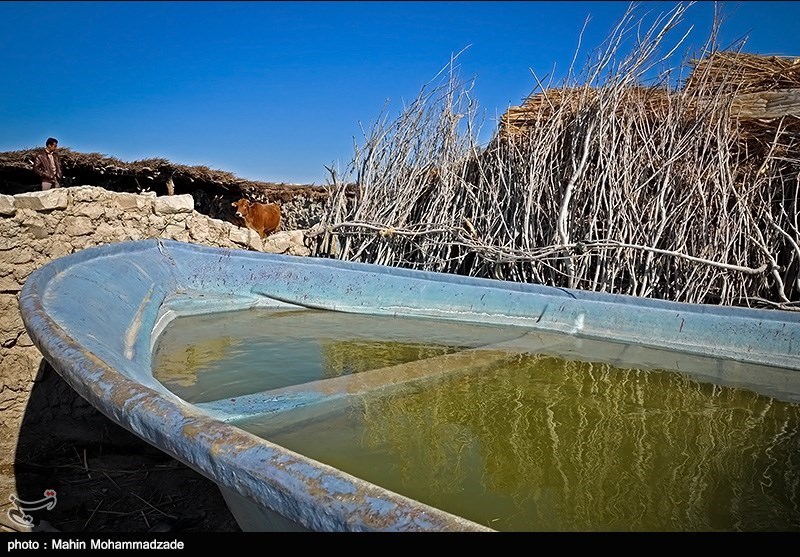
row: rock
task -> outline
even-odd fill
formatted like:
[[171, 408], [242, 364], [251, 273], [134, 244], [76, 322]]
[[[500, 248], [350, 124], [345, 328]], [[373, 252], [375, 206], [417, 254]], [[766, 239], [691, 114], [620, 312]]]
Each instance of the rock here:
[[91, 219], [87, 217], [73, 216], [68, 216], [64, 218], [65, 234], [69, 236], [83, 236], [91, 234], [95, 231], [95, 227], [93, 224]]
[[67, 188], [57, 188], [46, 191], [40, 191], [15, 195], [14, 203], [16, 208], [20, 209], [24, 208], [39, 211], [58, 209], [66, 209], [68, 204], [68, 197]]
[[186, 194], [184, 195], [179, 195], [163, 197], [158, 197], [155, 199], [154, 210], [157, 215], [168, 215], [178, 213], [191, 213], [194, 208], [194, 202], [191, 195]]
[[306, 256], [310, 255], [310, 251], [304, 244], [304, 236], [303, 231], [282, 231], [271, 235], [264, 240], [263, 245], [263, 251], [270, 253], [275, 253]]
[[14, 278], [13, 276], [7, 276], [3, 277], [0, 277], [0, 293], [16, 293], [20, 291], [22, 287]]
[[6, 216], [13, 215], [16, 211], [16, 209], [13, 196], [5, 195], [0, 194], [0, 216]]
[[132, 210], [148, 212], [148, 213], [153, 211], [155, 196], [154, 191], [152, 195], [140, 195], [128, 193], [121, 193], [116, 196], [115, 203], [119, 208], [125, 211]]

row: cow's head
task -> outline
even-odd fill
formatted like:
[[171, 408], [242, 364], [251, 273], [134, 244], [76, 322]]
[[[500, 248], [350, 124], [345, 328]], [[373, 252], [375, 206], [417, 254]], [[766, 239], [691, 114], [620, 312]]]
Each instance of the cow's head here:
[[250, 202], [246, 199], [243, 198], [231, 204], [236, 210], [236, 216], [243, 219], [248, 212], [250, 206]]

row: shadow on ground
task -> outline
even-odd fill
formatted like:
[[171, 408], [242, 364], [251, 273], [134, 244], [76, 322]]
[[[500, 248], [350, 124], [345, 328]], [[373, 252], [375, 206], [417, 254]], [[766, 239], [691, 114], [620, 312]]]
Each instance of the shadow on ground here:
[[25, 414], [16, 451], [15, 461], [18, 507], [26, 506], [22, 503], [41, 501], [50, 489], [56, 493], [54, 507], [26, 511], [33, 521], [34, 530], [72, 532], [240, 532], [239, 528], [216, 485], [198, 473], [114, 423], [85, 401], [43, 359]]

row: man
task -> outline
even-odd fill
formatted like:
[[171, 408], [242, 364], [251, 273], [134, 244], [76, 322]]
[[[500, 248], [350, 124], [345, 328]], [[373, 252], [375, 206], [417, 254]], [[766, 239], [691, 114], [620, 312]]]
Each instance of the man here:
[[34, 162], [34, 170], [40, 177], [42, 191], [60, 187], [63, 176], [59, 158], [57, 153], [58, 145], [57, 139], [51, 137], [47, 139], [45, 150], [36, 155]]

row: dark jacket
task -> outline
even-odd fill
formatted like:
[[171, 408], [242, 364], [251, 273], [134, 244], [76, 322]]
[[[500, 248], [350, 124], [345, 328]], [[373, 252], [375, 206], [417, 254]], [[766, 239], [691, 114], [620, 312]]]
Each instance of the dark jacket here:
[[62, 170], [59, 158], [57, 152], [53, 152], [53, 156], [55, 165], [56, 172], [54, 176], [48, 159], [48, 155], [46, 150], [43, 150], [34, 157], [34, 170], [43, 182], [61, 182], [63, 178]]

